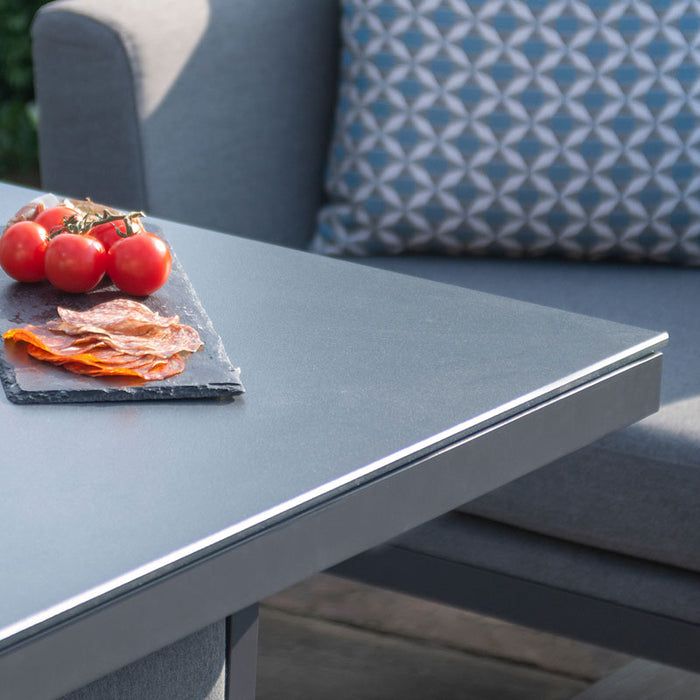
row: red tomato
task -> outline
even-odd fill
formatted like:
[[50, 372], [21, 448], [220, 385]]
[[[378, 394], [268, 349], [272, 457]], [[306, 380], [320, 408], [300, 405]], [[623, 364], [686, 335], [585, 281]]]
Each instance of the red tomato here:
[[44, 210], [34, 218], [35, 222], [43, 226], [49, 234], [55, 229], [62, 227], [64, 217], [80, 216], [79, 212], [75, 209], [63, 206], [56, 206]]
[[106, 259], [107, 255], [103, 245], [98, 241], [90, 236], [65, 233], [51, 239], [46, 250], [45, 259], [45, 268], [46, 276], [52, 284], [63, 291], [76, 293], [88, 291], [96, 286], [104, 275], [106, 267]]
[[172, 262], [170, 253], [164, 241], [155, 235], [147, 232], [143, 232], [127, 238], [123, 238], [115, 243], [110, 249], [107, 256], [107, 273], [120, 290], [128, 294], [136, 296], [146, 296], [154, 292], [165, 284], [169, 276]]
[[0, 265], [9, 276], [16, 280], [24, 282], [36, 282], [45, 278], [45, 253], [48, 242], [45, 228], [33, 221], [20, 221], [8, 227], [0, 239]]
[[[108, 252], [112, 245], [124, 237], [119, 235], [118, 230], [123, 234], [126, 234], [126, 227], [124, 221], [108, 222], [92, 227], [88, 234], [102, 243]], [[132, 227], [134, 231], [138, 232], [143, 230], [138, 221], [132, 221]]]

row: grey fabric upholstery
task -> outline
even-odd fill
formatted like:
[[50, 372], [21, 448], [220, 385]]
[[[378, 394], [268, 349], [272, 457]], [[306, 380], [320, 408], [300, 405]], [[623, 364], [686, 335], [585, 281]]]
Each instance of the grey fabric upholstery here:
[[175, 5], [168, 0], [122, 0], [113, 4], [100, 0], [67, 0], [42, 7], [33, 24], [35, 79], [40, 111], [39, 131], [43, 188], [59, 193], [93, 199], [215, 229], [299, 247], [309, 238], [322, 192], [322, 174], [333, 111], [337, 65], [338, 6], [335, 0], [234, 0], [191, 0]]
[[453, 512], [404, 534], [391, 543], [352, 558], [331, 569], [336, 574], [501, 618], [520, 624], [679, 667], [700, 673], [700, 659], [696, 651], [700, 645], [700, 574], [545, 536], [484, 519]]
[[700, 271], [668, 267], [544, 260], [453, 259], [400, 257], [371, 259], [373, 265], [534, 302], [658, 330], [667, 329], [672, 340], [664, 352], [661, 411], [637, 424], [604, 438], [595, 445], [556, 462], [464, 506], [464, 512], [558, 538], [686, 568], [700, 572], [700, 509], [696, 508], [700, 486], [700, 324], [693, 321], [693, 308], [700, 295]]
[[225, 676], [226, 640], [225, 621], [221, 621], [145, 657], [61, 698], [61, 700], [225, 700]]
[[700, 624], [700, 576], [686, 570], [660, 566], [651, 562], [614, 554], [606, 550], [576, 545], [566, 541], [510, 527], [499, 522], [458, 513], [452, 513], [416, 529], [394, 541], [391, 546], [402, 547], [434, 557], [508, 575], [512, 577], [588, 597], [597, 598], [684, 621]]
[[[89, 195], [94, 201], [112, 201], [118, 206], [139, 209], [147, 205], [140, 134], [128, 57], [115, 31], [80, 14], [50, 12], [50, 21], [35, 22], [33, 36], [36, 60], [35, 87], [40, 105], [40, 156], [42, 179], [50, 187], [80, 198]], [[69, 75], [72, 88], [67, 87], [64, 77]], [[113, 173], [106, 179], [105, 172]], [[103, 127], [109, 121], [111, 128]]]

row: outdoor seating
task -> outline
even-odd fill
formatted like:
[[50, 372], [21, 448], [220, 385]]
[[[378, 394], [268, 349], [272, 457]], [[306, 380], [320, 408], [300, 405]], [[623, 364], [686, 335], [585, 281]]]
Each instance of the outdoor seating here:
[[[692, 54], [686, 29], [700, 19], [691, 6], [676, 12], [674, 3], [594, 3], [514, 3], [520, 14], [499, 10], [474, 20], [489, 2], [436, 2], [420, 38], [407, 18], [401, 42], [434, 40], [442, 46], [417, 69], [439, 76], [451, 54], [443, 40], [460, 20], [465, 57], [484, 70], [453, 88], [425, 106], [436, 109], [404, 139], [421, 138], [421, 125], [464, 123], [453, 137], [431, 136], [448, 147], [425, 156], [436, 160], [382, 200], [394, 146], [399, 165], [415, 142], [381, 141], [389, 119], [407, 125], [408, 83], [398, 108], [380, 88], [402, 54], [381, 34], [400, 20], [401, 7], [418, 3], [317, 0], [159, 0], [139, 1], [60, 0], [42, 8], [33, 26], [43, 188], [286, 246], [348, 257], [356, 262], [669, 333], [659, 412], [367, 553], [334, 568], [334, 573], [493, 615], [696, 672], [700, 671], [700, 370], [700, 326], [696, 310], [700, 286], [700, 220], [696, 185], [698, 155]], [[423, 239], [397, 216], [394, 230], [387, 209], [397, 196], [412, 197], [422, 186], [427, 193], [416, 226], [438, 216], [438, 230], [453, 215], [467, 223], [455, 232]], [[463, 161], [464, 174], [444, 192], [435, 183], [448, 181], [456, 157], [449, 145], [462, 154], [472, 149], [484, 159]], [[456, 215], [450, 208], [460, 193], [477, 207]], [[356, 76], [370, 76], [369, 97], [357, 97]], [[343, 141], [353, 123], [377, 129]], [[339, 82], [357, 101], [338, 103]], [[360, 5], [376, 13], [362, 25]], [[389, 68], [368, 65], [377, 53]]]

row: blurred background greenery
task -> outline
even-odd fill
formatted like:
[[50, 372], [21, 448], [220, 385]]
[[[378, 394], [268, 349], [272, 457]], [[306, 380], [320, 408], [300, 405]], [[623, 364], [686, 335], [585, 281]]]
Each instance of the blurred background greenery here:
[[48, 0], [0, 0], [0, 179], [38, 185], [39, 179], [37, 136], [37, 117], [34, 98], [30, 35], [29, 31], [32, 18], [41, 5], [45, 4]]

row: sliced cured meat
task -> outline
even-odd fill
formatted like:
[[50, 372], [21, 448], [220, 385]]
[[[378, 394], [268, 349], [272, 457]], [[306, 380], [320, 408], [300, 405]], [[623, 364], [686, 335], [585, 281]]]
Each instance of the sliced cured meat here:
[[10, 329], [2, 336], [6, 340], [24, 341], [54, 354], [60, 355], [65, 354], [73, 354], [77, 351], [83, 351], [86, 349], [77, 350], [73, 345], [75, 339], [53, 331], [41, 326], [28, 325], [23, 328]]
[[38, 347], [28, 345], [27, 350], [30, 355], [38, 359], [51, 362], [61, 366], [75, 373], [91, 376], [133, 376], [149, 381], [166, 378], [182, 372], [185, 367], [185, 361], [181, 356], [175, 355], [167, 359], [151, 357], [135, 358], [125, 360], [104, 354], [67, 356], [56, 356]]
[[158, 331], [135, 336], [111, 333], [104, 336], [103, 342], [116, 350], [127, 353], [142, 352], [153, 354], [162, 357], [168, 357], [179, 352], [195, 352], [202, 347], [202, 343], [197, 332], [192, 328], [178, 324]]
[[[142, 329], [141, 334], [133, 335], [121, 332], [107, 331], [95, 326], [83, 326], [80, 334], [74, 329], [69, 330], [66, 337], [72, 337], [74, 346], [97, 340], [117, 350], [129, 353], [136, 351], [152, 353], [162, 357], [168, 357], [177, 352], [195, 352], [202, 347], [202, 342], [196, 330], [188, 326], [180, 324], [174, 324], [165, 328]], [[50, 331], [66, 333], [60, 323], [50, 325]]]
[[130, 367], [124, 364], [118, 364], [107, 362], [100, 362], [95, 356], [87, 354], [77, 354], [73, 356], [56, 355], [40, 347], [28, 344], [27, 349], [28, 354], [37, 359], [50, 362], [68, 369], [73, 372], [95, 376], [105, 376], [112, 375], [141, 377], [142, 373], [139, 367]]
[[178, 322], [178, 316], [164, 317], [152, 311], [142, 304], [126, 299], [118, 299], [98, 305], [87, 311], [80, 312], [58, 307], [59, 317], [43, 326], [32, 325], [8, 330], [2, 337], [6, 340], [26, 343], [28, 353], [37, 359], [54, 363], [76, 373], [92, 376], [133, 376], [148, 381], [163, 379], [183, 371], [185, 364], [182, 354], [187, 355], [200, 349], [203, 345], [196, 330]]
[[40, 213], [49, 208], [59, 206], [65, 206], [73, 208], [85, 214], [99, 215], [106, 211], [111, 214], [119, 214], [120, 212], [113, 208], [87, 200], [72, 200], [64, 198], [60, 198], [53, 194], [47, 193], [32, 200], [23, 206], [11, 217], [7, 223], [8, 226], [19, 221], [30, 220], [34, 220]]
[[149, 330], [155, 327], [165, 328], [179, 322], [178, 316], [165, 317], [153, 311], [141, 303], [131, 300], [122, 298], [100, 304], [86, 311], [76, 311], [62, 307], [56, 308], [61, 321], [49, 322], [48, 327], [55, 327], [65, 333], [73, 333], [80, 334], [85, 327], [98, 327], [108, 332], [138, 334], [140, 330]]
[[6, 224], [6, 228], [15, 223], [22, 221], [33, 221], [46, 207], [41, 201], [32, 201], [25, 205], [12, 216]]

